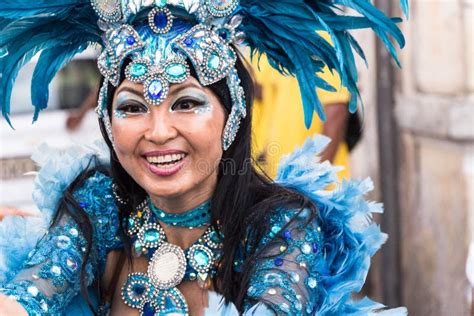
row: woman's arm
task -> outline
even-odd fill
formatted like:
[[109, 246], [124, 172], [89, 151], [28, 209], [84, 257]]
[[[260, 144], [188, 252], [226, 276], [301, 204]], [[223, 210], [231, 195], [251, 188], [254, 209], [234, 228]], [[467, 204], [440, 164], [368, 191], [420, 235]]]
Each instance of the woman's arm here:
[[[85, 181], [84, 185], [74, 192], [74, 197], [92, 224], [92, 231], [91, 250], [85, 262], [88, 245], [84, 232], [73, 218], [65, 213], [60, 218], [48, 231], [29, 254], [27, 260], [20, 266], [20, 270], [13, 278], [0, 285], [0, 293], [16, 300], [31, 315], [56, 314], [61, 314], [65, 312], [72, 301], [80, 293], [82, 281], [87, 287], [91, 284], [98, 271], [103, 269], [107, 252], [117, 241], [118, 217], [110, 189], [111, 179], [100, 173], [96, 173]], [[80, 273], [84, 263], [85, 273]]]
[[28, 314], [26, 310], [17, 301], [6, 296], [0, 293], [0, 315], [11, 315], [24, 316], [28, 316]]

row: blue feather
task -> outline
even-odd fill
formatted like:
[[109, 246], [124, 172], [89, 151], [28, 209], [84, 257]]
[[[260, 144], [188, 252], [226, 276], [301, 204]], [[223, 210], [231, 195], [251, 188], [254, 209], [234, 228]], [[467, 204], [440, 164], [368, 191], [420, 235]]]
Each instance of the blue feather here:
[[[405, 45], [404, 37], [397, 25], [401, 20], [397, 18], [390, 18], [366, 0], [279, 0], [275, 1], [241, 0], [240, 5], [240, 13], [245, 17], [240, 29], [247, 34], [247, 41], [252, 50], [252, 55], [266, 54], [271, 65], [282, 73], [296, 76], [299, 82], [302, 95], [305, 118], [305, 126], [310, 127], [312, 120], [313, 112], [317, 112], [321, 119], [325, 119], [323, 108], [314, 92], [315, 88], [327, 89], [328, 85], [321, 79], [312, 79], [319, 76], [322, 68], [321, 63], [339, 74], [343, 85], [347, 87], [351, 95], [349, 110], [355, 113], [360, 95], [357, 85], [358, 77], [354, 55], [354, 51], [367, 63], [365, 56], [359, 44], [348, 32], [355, 29], [370, 28], [379, 36], [396, 62], [399, 63], [395, 47], [390, 38], [394, 39], [401, 48]], [[315, 31], [325, 31], [329, 33], [334, 44], [332, 46]], [[344, 14], [343, 7], [350, 8], [359, 14], [354, 16]], [[401, 6], [405, 14], [409, 13], [407, 0], [401, 0]], [[302, 55], [311, 56], [312, 61]]]
[[97, 18], [89, 2], [85, 0], [45, 1], [37, 1], [33, 2], [22, 0], [13, 2], [9, 0], [0, 3], [0, 19], [7, 22], [0, 27], [0, 56], [0, 103], [2, 107], [2, 114], [8, 123], [12, 125], [9, 117], [10, 111], [10, 102], [13, 85], [20, 69], [36, 54], [43, 51], [34, 72], [32, 84], [32, 102], [35, 107], [33, 122], [37, 119], [39, 112], [47, 107], [48, 93], [48, 85], [59, 69], [77, 53], [83, 50], [90, 42], [101, 42], [101, 31], [97, 25]]
[[73, 44], [57, 46], [42, 52], [34, 71], [32, 79], [31, 92], [32, 103], [35, 108], [35, 114], [34, 112], [33, 122], [37, 120], [40, 111], [46, 108], [49, 96], [48, 86], [57, 72], [77, 54], [83, 51], [88, 46], [81, 43], [80, 45]]

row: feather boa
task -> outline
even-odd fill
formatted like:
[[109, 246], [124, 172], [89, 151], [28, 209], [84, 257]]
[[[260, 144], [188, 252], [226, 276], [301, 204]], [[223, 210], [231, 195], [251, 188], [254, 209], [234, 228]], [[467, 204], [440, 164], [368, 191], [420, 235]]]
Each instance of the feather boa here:
[[9, 216], [0, 222], [0, 283], [8, 280], [18, 272], [30, 251], [34, 248], [37, 242], [47, 230], [63, 192], [76, 177], [88, 167], [90, 163], [94, 163], [93, 157], [98, 157], [102, 164], [108, 162], [108, 150], [104, 142], [97, 142], [91, 146], [73, 146], [64, 151], [51, 148], [45, 144], [41, 145], [32, 157], [41, 169], [38, 173], [35, 180], [35, 188], [33, 192], [33, 199], [40, 212], [40, 216], [28, 217]]

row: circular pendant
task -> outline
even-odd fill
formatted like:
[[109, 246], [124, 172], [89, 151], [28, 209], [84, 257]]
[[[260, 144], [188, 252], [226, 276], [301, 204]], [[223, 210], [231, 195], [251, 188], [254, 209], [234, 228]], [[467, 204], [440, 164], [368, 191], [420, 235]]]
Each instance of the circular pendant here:
[[154, 254], [148, 267], [148, 274], [153, 284], [157, 286], [160, 289], [169, 289], [175, 287], [180, 284], [184, 276], [186, 268], [186, 260], [184, 252], [180, 247], [168, 243], [164, 243]]
[[210, 269], [214, 262], [214, 257], [212, 252], [207, 246], [197, 244], [192, 246], [189, 250], [188, 256], [189, 258], [191, 267], [200, 273], [207, 273]]

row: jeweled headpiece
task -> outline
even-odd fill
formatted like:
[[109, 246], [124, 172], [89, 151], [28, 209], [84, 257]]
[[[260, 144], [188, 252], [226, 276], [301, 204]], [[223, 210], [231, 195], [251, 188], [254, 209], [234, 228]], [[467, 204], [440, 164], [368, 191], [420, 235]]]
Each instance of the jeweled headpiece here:
[[[356, 111], [358, 98], [357, 75], [353, 51], [365, 58], [360, 47], [348, 31], [352, 29], [372, 28], [385, 44], [397, 62], [396, 50], [389, 37], [393, 37], [402, 48], [405, 39], [396, 25], [400, 20], [387, 17], [366, 0], [145, 0], [53, 0], [47, 1], [5, 0], [0, 3], [0, 99], [3, 115], [9, 123], [11, 89], [19, 69], [37, 53], [41, 52], [32, 80], [32, 102], [35, 108], [34, 121], [42, 109], [47, 107], [48, 85], [58, 70], [75, 55], [93, 43], [98, 43], [103, 49], [98, 61], [99, 70], [105, 78], [100, 94], [97, 112], [103, 120], [109, 135], [112, 140], [110, 120], [106, 107], [108, 83], [116, 87], [121, 80], [121, 71], [126, 61], [125, 78], [133, 82], [142, 83], [144, 96], [149, 104], [158, 105], [166, 98], [170, 85], [184, 81], [189, 77], [191, 65], [200, 83], [205, 87], [225, 78], [230, 91], [232, 106], [224, 131], [223, 148], [229, 148], [236, 136], [240, 122], [246, 115], [245, 96], [235, 66], [237, 57], [234, 47], [240, 44], [250, 46], [253, 55], [266, 53], [271, 65], [282, 73], [296, 76], [299, 82], [303, 103], [306, 127], [310, 127], [314, 111], [324, 120], [325, 116], [314, 88], [336, 90], [317, 75], [326, 66], [339, 73], [343, 84], [353, 94], [349, 107], [352, 112]], [[328, 43], [317, 31], [327, 31], [331, 37], [333, 44]], [[343, 7], [347, 7], [360, 14], [356, 15], [344, 14]], [[401, 0], [403, 11], [407, 14], [407, 0]]]

